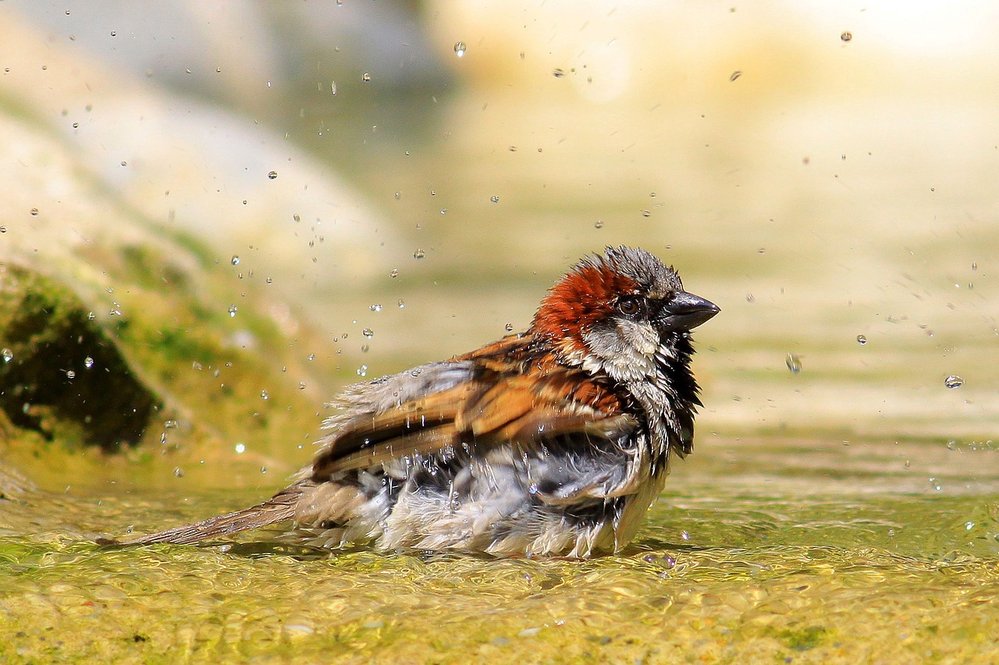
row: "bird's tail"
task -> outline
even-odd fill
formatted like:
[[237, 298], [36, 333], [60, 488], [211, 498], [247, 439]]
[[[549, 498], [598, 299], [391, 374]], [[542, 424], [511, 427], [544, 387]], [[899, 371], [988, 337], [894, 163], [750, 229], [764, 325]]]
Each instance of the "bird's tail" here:
[[311, 485], [311, 481], [300, 481], [282, 490], [269, 499], [256, 505], [237, 511], [209, 518], [200, 522], [177, 527], [149, 535], [127, 537], [119, 540], [99, 539], [97, 544], [108, 545], [143, 545], [157, 543], [189, 544], [213, 537], [227, 535], [247, 530], [263, 527], [274, 523], [294, 519], [296, 512], [296, 507], [306, 487]]

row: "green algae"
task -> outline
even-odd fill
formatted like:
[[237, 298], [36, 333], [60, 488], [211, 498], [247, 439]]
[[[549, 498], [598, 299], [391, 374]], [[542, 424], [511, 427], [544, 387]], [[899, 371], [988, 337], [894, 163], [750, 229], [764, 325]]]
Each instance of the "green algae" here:
[[63, 285], [23, 267], [7, 265], [0, 268], [0, 340], [8, 356], [0, 366], [0, 407], [12, 425], [39, 433], [47, 440], [78, 441], [111, 449], [140, 441], [154, 413], [161, 408], [160, 399], [137, 376], [119, 351], [117, 346], [94, 320], [76, 294]]

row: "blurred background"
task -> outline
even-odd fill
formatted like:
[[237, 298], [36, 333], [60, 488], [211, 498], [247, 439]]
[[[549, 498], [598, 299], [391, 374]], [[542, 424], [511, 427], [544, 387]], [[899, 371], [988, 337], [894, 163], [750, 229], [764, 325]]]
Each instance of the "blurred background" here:
[[[697, 332], [696, 368], [706, 405], [698, 422], [699, 458], [761, 464], [801, 450], [832, 452], [820, 465], [836, 467], [851, 440], [884, 445], [895, 471], [913, 455], [906, 445], [990, 447], [999, 426], [997, 288], [999, 145], [999, 7], [989, 3], [659, 2], [500, 1], [139, 3], [23, 0], [0, 5], [1, 259], [26, 263], [73, 286], [99, 322], [123, 337], [139, 366], [161, 356], [163, 331], [198, 337], [200, 327], [220, 326], [227, 354], [205, 361], [196, 347], [175, 349], [167, 368], [145, 371], [178, 412], [149, 427], [155, 441], [186, 415], [215, 427], [219, 455], [235, 461], [242, 441], [283, 472], [305, 463], [322, 401], [346, 383], [458, 353], [527, 325], [544, 290], [580, 256], [608, 245], [639, 244], [676, 266], [689, 289], [720, 304], [723, 313]], [[184, 319], [163, 266], [187, 275], [185, 300], [197, 300], [204, 317]], [[120, 257], [139, 247], [155, 256], [152, 281], [143, 286]], [[245, 364], [275, 362], [266, 378], [226, 378]], [[124, 335], [119, 317], [150, 328], [148, 335]], [[911, 486], [930, 491], [934, 457]], [[250, 317], [266, 322], [274, 337], [263, 337]], [[248, 423], [270, 416], [272, 425], [249, 431]], [[171, 479], [172, 462], [155, 473]]]

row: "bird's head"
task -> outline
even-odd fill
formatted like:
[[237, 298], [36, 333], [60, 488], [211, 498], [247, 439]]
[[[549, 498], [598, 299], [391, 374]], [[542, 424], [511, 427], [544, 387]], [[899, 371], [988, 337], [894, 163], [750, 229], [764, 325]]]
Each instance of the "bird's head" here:
[[676, 271], [645, 250], [621, 246], [583, 259], [552, 287], [541, 303], [533, 320], [531, 331], [541, 343], [549, 346], [564, 364], [581, 366], [590, 371], [604, 371], [615, 379], [624, 381], [639, 380], [653, 376], [662, 364], [672, 359], [686, 364], [690, 352], [689, 331], [717, 314], [720, 309], [711, 302], [685, 291]]

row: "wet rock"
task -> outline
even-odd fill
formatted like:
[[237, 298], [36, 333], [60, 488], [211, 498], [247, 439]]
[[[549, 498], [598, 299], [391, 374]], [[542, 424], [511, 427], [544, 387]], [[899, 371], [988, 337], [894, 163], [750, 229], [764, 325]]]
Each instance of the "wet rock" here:
[[0, 264], [0, 346], [4, 347], [0, 365], [0, 407], [10, 424], [17, 428], [37, 432], [46, 439], [95, 445], [108, 450], [140, 441], [151, 419], [161, 406], [161, 400], [132, 370], [116, 344], [97, 323], [77, 295], [65, 286], [27, 268]]

